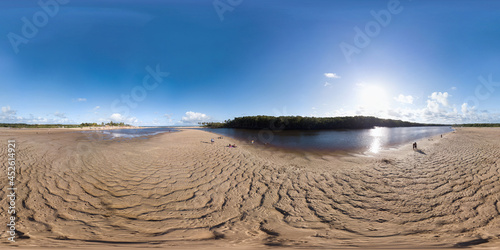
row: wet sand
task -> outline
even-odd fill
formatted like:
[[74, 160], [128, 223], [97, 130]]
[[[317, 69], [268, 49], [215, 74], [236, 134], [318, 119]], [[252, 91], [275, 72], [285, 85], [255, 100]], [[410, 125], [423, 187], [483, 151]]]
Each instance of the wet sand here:
[[[17, 147], [17, 208], [17, 228], [19, 237], [14, 244], [7, 241], [7, 231], [1, 231], [1, 248], [14, 247], [167, 248], [189, 249], [194, 248], [231, 248], [246, 249], [284, 247], [309, 248], [428, 248], [472, 247], [492, 249], [500, 245], [500, 128], [460, 128], [455, 132], [418, 141], [419, 150], [415, 152], [410, 144], [374, 155], [324, 155], [305, 153], [293, 153], [238, 141], [225, 137], [210, 144], [210, 139], [219, 136], [205, 131], [190, 130], [153, 136], [149, 139], [130, 139], [117, 142], [66, 130], [30, 130], [0, 129], [0, 155], [6, 160], [8, 139], [15, 139]], [[7, 223], [7, 164], [4, 159], [1, 172], [0, 211], [2, 223]], [[238, 148], [227, 148], [228, 143], [237, 144]]]

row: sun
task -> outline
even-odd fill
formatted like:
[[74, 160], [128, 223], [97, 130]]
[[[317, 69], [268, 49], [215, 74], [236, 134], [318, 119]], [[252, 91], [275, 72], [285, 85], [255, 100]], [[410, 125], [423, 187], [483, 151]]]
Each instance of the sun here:
[[384, 110], [388, 108], [388, 97], [387, 93], [385, 89], [377, 85], [362, 85], [361, 89], [358, 102], [360, 106], [369, 111], [380, 111]]

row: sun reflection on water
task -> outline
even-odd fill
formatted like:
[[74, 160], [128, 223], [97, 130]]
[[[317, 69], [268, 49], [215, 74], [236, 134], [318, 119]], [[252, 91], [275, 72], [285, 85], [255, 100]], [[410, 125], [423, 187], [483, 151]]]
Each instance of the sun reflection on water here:
[[373, 137], [370, 139], [372, 139], [370, 144], [369, 151], [373, 153], [378, 153], [381, 149], [381, 138], [385, 135], [383, 134], [387, 133], [386, 129], [381, 127], [376, 127], [370, 130], [370, 137]]
[[372, 141], [371, 145], [370, 143], [370, 149], [369, 151], [373, 153], [378, 153], [380, 151], [381, 147], [380, 138], [374, 138]]

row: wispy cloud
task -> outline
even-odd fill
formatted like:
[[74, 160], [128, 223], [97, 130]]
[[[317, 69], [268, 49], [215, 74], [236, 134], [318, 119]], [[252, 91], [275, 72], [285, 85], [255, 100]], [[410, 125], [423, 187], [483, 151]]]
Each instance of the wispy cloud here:
[[94, 111], [98, 111], [96, 110], [100, 109], [100, 106], [97, 106], [93, 108]]
[[17, 120], [22, 118], [20, 117], [16, 117], [16, 115], [17, 111], [10, 108], [12, 107], [8, 106], [4, 106], [6, 107], [1, 107], [0, 118], [0, 122], [10, 123], [13, 122], [18, 122]]
[[324, 73], [324, 76], [328, 78], [332, 78], [336, 79], [341, 78], [340, 76], [335, 73]]
[[2, 115], [9, 116], [14, 115], [18, 112], [16, 110], [12, 110], [10, 106], [5, 106], [7, 107], [3, 107], [1, 108], [2, 114]]
[[85, 98], [78, 98], [73, 100], [76, 102], [85, 102], [88, 100]]
[[333, 85], [331, 83], [327, 82], [325, 82], [324, 85], [325, 87]]
[[5, 123], [16, 123], [39, 124], [50, 124], [71, 123], [73, 122], [66, 117], [64, 113], [57, 112], [53, 114], [57, 119], [42, 117], [35, 117], [32, 113], [27, 117], [20, 116], [16, 116], [18, 110], [13, 110], [10, 106], [6, 106], [1, 108], [0, 117], [0, 122]]
[[62, 113], [58, 111], [53, 114], [53, 115], [62, 119], [63, 119], [67, 118], [65, 114], [66, 113]]
[[413, 104], [413, 102], [414, 98], [410, 95], [406, 96], [402, 94], [401, 93], [398, 97], [394, 97], [395, 100], [399, 102], [409, 104]]
[[164, 118], [159, 120], [165, 121], [166, 119], [167, 124], [172, 124], [174, 123], [173, 118], [173, 114], [164, 114], [163, 117]]

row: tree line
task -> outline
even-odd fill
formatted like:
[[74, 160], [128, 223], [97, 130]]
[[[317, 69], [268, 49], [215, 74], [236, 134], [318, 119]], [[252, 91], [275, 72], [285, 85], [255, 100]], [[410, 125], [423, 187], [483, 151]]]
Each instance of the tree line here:
[[500, 124], [498, 123], [475, 123], [471, 124], [457, 124], [453, 126], [460, 127], [500, 127]]
[[102, 122], [101, 124], [93, 123], [84, 123], [80, 124], [80, 126], [85, 127], [91, 127], [108, 126], [131, 126], [128, 124], [126, 124], [122, 122], [118, 123], [116, 123], [112, 121], [111, 121], [107, 123]]
[[239, 117], [221, 122], [207, 122], [199, 123], [201, 126], [211, 128], [231, 128], [254, 129], [288, 130], [312, 130], [335, 129], [367, 129], [375, 127], [404, 127], [427, 126], [447, 126], [444, 124], [430, 124], [418, 123], [389, 119], [383, 119], [371, 116], [357, 116], [335, 117], [313, 117], [291, 116], [281, 116], [277, 117], [271, 116], [247, 116], [243, 117]]

